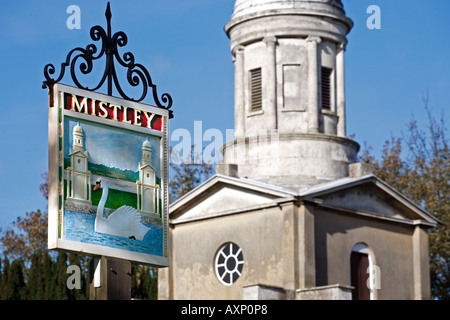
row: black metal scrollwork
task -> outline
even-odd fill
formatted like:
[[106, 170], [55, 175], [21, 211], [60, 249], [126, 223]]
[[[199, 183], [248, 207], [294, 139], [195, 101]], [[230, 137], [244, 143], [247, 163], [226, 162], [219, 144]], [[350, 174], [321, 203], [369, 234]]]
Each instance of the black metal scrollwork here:
[[[133, 101], [140, 102], [146, 98], [149, 87], [152, 91], [152, 95], [157, 107], [169, 110], [169, 114], [171, 119], [173, 116], [173, 111], [168, 109], [172, 106], [172, 97], [167, 93], [162, 94], [161, 99], [159, 99], [156, 86], [152, 81], [150, 74], [144, 66], [135, 62], [134, 55], [130, 52], [125, 52], [122, 57], [119, 53], [118, 47], [125, 47], [128, 41], [127, 35], [124, 32], [120, 31], [111, 36], [111, 18], [112, 16], [109, 1], [105, 14], [107, 22], [107, 31], [98, 25], [91, 28], [90, 32], [90, 36], [93, 41], [101, 41], [101, 48], [99, 52], [94, 44], [89, 44], [85, 49], [80, 47], [71, 50], [68, 54], [65, 62], [61, 63], [61, 71], [57, 79], [51, 77], [56, 71], [53, 64], [47, 64], [44, 68], [44, 78], [42, 88], [49, 88], [54, 84], [60, 82], [64, 76], [66, 67], [70, 67], [71, 76], [73, 81], [78, 88], [92, 91], [99, 90], [107, 80], [107, 87], [108, 95], [112, 95], [112, 87], [114, 82], [115, 87], [118, 92], [124, 99]], [[93, 70], [93, 61], [98, 60], [104, 56], [106, 56], [106, 62], [105, 69], [99, 84], [91, 89], [82, 85], [79, 80], [76, 74], [76, 66], [80, 58], [79, 70], [82, 74], [87, 75]], [[123, 67], [127, 68], [127, 80], [130, 86], [137, 87], [142, 84], [142, 95], [137, 99], [131, 98], [125, 93], [120, 85], [115, 69], [114, 58]]]

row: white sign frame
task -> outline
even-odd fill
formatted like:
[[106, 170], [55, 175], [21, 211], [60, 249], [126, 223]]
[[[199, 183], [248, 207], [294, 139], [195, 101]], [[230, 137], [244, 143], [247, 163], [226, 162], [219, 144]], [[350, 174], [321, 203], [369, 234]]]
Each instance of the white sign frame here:
[[[49, 150], [48, 195], [48, 248], [97, 256], [102, 256], [127, 260], [141, 264], [159, 267], [168, 267], [169, 263], [168, 227], [168, 184], [169, 146], [168, 127], [169, 111], [164, 109], [60, 84], [54, 84], [49, 90], [48, 131]], [[70, 138], [65, 136], [68, 132], [73, 135], [72, 142], [76, 141], [74, 128], [71, 133], [65, 126], [69, 123], [73, 126], [73, 121], [78, 121], [78, 126], [99, 126], [103, 130], [118, 131], [122, 137], [124, 132], [135, 135], [140, 138], [145, 136], [158, 142], [160, 147], [156, 151], [159, 170], [155, 172], [155, 179], [159, 179], [159, 184], [154, 184], [152, 196], [154, 212], [144, 217], [159, 222], [153, 226], [141, 223], [157, 234], [161, 247], [155, 246], [158, 252], [148, 252], [139, 246], [145, 240], [120, 238], [125, 243], [132, 243], [133, 249], [128, 248], [126, 244], [121, 248], [111, 245], [112, 240], [105, 240], [106, 245], [90, 242], [89, 233], [84, 240], [70, 239], [68, 230], [75, 230], [77, 226], [68, 227], [65, 221], [69, 205], [84, 208], [86, 219], [92, 220], [90, 214], [95, 208], [91, 193], [97, 179], [100, 175], [91, 174], [86, 165], [86, 176], [85, 199], [73, 197], [74, 180], [69, 184], [69, 172], [73, 172], [72, 166], [67, 168], [66, 158], [68, 149], [73, 155], [77, 149], [76, 145], [68, 146]], [[102, 234], [92, 230], [100, 241], [115, 237], [114, 235]], [[102, 177], [111, 184], [120, 184], [122, 180], [109, 177]], [[136, 180], [136, 204], [139, 210], [139, 188], [140, 184]], [[71, 95], [71, 101], [75, 101], [74, 95], [78, 103], [69, 107], [67, 97]], [[150, 120], [153, 116], [158, 122], [159, 126], [153, 127]], [[141, 176], [145, 166], [139, 163], [139, 176]], [[78, 99], [87, 98], [85, 104]], [[87, 155], [91, 153], [87, 150], [81, 149]], [[104, 113], [105, 109], [109, 111], [109, 117]], [[122, 119], [118, 115], [122, 110]], [[101, 206], [98, 201], [97, 210]], [[127, 114], [132, 115], [127, 120]], [[134, 183], [127, 182], [129, 186]], [[77, 222], [75, 214], [73, 219]], [[145, 236], [150, 235], [150, 230]], [[142, 149], [144, 154], [144, 143]], [[117, 169], [113, 166], [111, 170]]]

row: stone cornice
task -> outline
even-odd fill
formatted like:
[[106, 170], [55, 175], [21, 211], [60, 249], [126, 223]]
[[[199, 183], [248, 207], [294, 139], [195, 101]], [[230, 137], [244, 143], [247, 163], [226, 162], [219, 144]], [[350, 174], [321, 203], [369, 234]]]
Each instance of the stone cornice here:
[[[306, 140], [329, 141], [334, 141], [342, 144], [346, 144], [351, 146], [359, 151], [360, 147], [359, 143], [346, 137], [342, 137], [334, 135], [330, 135], [318, 133], [281, 133], [277, 132], [273, 136], [279, 140]], [[258, 137], [258, 134], [246, 136], [244, 142], [244, 138], [235, 140], [227, 143], [222, 147], [223, 149], [236, 144], [243, 143], [248, 143], [249, 141]], [[264, 137], [271, 141], [272, 138], [272, 133], [269, 129]]]

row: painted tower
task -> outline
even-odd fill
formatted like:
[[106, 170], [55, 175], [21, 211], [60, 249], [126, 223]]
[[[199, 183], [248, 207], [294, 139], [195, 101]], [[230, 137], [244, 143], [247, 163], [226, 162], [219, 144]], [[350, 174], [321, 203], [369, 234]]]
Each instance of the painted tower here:
[[76, 202], [87, 204], [91, 204], [91, 173], [88, 169], [88, 154], [84, 146], [84, 136], [82, 127], [78, 123], [73, 130], [73, 147], [69, 153], [71, 166], [66, 169], [67, 179], [67, 199]]
[[347, 42], [346, 36], [354, 24], [345, 14], [341, 0], [258, 0], [237, 0], [230, 22], [224, 28], [230, 39], [230, 46], [235, 66], [235, 141], [224, 146], [224, 158], [227, 163], [237, 164], [237, 176], [297, 189], [348, 176], [348, 165], [356, 161], [359, 145], [346, 137], [345, 115], [344, 53]]
[[156, 182], [156, 171], [153, 167], [152, 156], [152, 148], [151, 144], [147, 139], [142, 146], [142, 161], [139, 165], [139, 175], [140, 179], [136, 182], [137, 192], [137, 197], [138, 209], [145, 215], [155, 214], [158, 213], [158, 205], [160, 196], [159, 187]]

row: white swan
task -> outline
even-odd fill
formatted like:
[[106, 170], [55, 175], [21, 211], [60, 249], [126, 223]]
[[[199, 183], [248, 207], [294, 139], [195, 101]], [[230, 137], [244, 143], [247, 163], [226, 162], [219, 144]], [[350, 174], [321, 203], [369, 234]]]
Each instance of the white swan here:
[[133, 238], [137, 240], [142, 241], [146, 234], [151, 228], [146, 227], [140, 222], [141, 216], [138, 210], [132, 207], [124, 205], [117, 209], [106, 218], [103, 215], [105, 204], [107, 200], [109, 187], [106, 179], [99, 178], [96, 182], [96, 186], [94, 188], [94, 192], [100, 188], [103, 188], [101, 199], [97, 208], [97, 213], [95, 221], [95, 231], [99, 233], [128, 238]]

